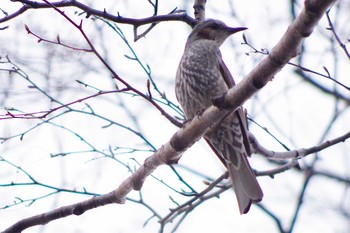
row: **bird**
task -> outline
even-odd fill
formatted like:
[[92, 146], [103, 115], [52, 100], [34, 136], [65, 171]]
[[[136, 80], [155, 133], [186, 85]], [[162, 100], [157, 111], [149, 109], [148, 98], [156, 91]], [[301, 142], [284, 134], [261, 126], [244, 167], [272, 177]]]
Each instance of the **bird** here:
[[[221, 53], [219, 48], [230, 35], [248, 29], [245, 27], [230, 27], [220, 20], [208, 19], [197, 23], [188, 37], [183, 54], [176, 73], [175, 84], [175, 93], [178, 101], [183, 110], [186, 120], [190, 120], [196, 115], [200, 113], [213, 104], [213, 99], [223, 95], [227, 90], [235, 85], [234, 80], [229, 70], [222, 59]], [[249, 163], [247, 157], [250, 156], [250, 148], [249, 144], [246, 118], [242, 106], [236, 110], [229, 112], [224, 118], [210, 128], [204, 136], [205, 139], [216, 154], [226, 167], [237, 199], [240, 214], [246, 214], [249, 210], [252, 203], [260, 202], [263, 197], [263, 192]]]

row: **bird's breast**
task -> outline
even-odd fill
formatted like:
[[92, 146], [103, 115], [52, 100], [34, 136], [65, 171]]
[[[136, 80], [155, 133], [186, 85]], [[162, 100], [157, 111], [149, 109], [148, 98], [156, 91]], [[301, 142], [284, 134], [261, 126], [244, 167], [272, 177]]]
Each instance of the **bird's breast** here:
[[211, 44], [201, 43], [197, 43], [187, 47], [180, 62], [176, 76], [176, 82], [175, 89], [178, 100], [184, 111], [187, 118], [191, 118], [200, 111], [208, 107], [212, 104], [211, 99], [214, 97], [224, 93], [228, 89], [221, 74], [219, 69], [218, 48], [217, 46]]

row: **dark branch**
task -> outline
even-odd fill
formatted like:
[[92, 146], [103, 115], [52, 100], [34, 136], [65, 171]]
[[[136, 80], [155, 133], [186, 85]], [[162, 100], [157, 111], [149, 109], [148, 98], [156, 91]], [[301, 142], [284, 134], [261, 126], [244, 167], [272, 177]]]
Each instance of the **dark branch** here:
[[124, 17], [120, 15], [114, 15], [109, 13], [105, 10], [97, 10], [90, 7], [78, 1], [74, 0], [67, 1], [51, 2], [50, 4], [33, 1], [25, 0], [14, 0], [14, 2], [20, 2], [24, 4], [19, 10], [0, 19], [0, 23], [8, 21], [22, 14], [28, 10], [33, 9], [45, 9], [54, 7], [58, 8], [69, 7], [75, 7], [85, 12], [87, 19], [91, 16], [95, 16], [99, 17], [118, 23], [126, 24], [130, 24], [136, 27], [147, 24], [168, 21], [182, 21], [192, 26], [196, 20], [189, 16], [185, 13], [173, 13], [165, 15], [154, 15], [150, 17], [137, 19]]

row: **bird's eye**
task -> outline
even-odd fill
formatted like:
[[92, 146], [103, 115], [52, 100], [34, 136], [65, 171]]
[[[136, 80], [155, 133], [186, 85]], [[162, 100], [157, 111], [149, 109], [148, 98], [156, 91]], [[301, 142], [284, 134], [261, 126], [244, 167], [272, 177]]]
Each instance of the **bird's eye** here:
[[211, 27], [213, 30], [217, 30], [219, 27], [220, 26], [216, 23], [213, 23], [211, 26]]

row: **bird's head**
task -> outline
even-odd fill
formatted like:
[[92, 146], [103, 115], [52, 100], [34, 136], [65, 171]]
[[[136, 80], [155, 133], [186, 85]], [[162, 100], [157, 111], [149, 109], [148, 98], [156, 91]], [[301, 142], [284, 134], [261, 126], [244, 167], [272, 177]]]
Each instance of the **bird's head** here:
[[199, 39], [204, 39], [213, 40], [217, 42], [218, 46], [219, 46], [231, 35], [237, 32], [242, 31], [248, 29], [245, 27], [228, 27], [226, 24], [219, 20], [209, 19], [210, 20], [203, 21], [197, 24], [194, 28], [189, 37], [188, 41], [193, 41]]

